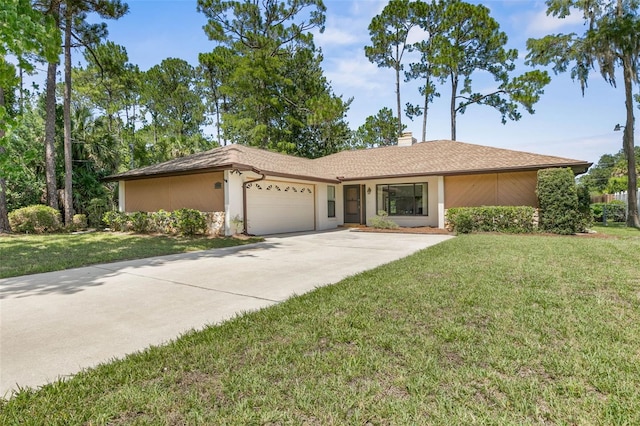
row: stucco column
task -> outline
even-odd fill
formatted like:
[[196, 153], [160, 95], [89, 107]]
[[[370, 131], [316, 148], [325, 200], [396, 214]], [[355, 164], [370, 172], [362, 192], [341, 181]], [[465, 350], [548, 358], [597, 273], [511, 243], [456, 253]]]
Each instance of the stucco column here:
[[444, 229], [445, 225], [445, 206], [444, 177], [442, 176], [438, 176], [437, 187], [438, 185], [438, 228]]
[[[224, 188], [225, 198], [224, 202], [225, 206], [225, 235], [233, 235], [234, 231], [236, 231], [234, 224], [232, 222], [236, 217], [241, 220], [244, 220], [243, 213], [243, 204], [242, 191], [243, 177], [240, 173], [229, 170], [224, 170]], [[243, 232], [240, 228], [239, 232]]]
[[118, 182], [118, 208], [120, 212], [125, 212], [125, 181], [121, 180], [119, 181]]

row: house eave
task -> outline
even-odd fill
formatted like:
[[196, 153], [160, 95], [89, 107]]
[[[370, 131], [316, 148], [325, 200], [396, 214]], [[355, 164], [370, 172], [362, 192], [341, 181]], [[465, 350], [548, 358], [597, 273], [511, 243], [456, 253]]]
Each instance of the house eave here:
[[248, 165], [230, 164], [212, 167], [200, 168], [196, 169], [174, 170], [165, 172], [149, 173], [145, 173], [132, 175], [122, 174], [107, 176], [101, 180], [105, 182], [124, 181], [139, 180], [164, 177], [180, 176], [194, 174], [201, 174], [229, 170], [250, 171], [254, 169]]
[[277, 172], [273, 172], [266, 170], [261, 170], [260, 172], [272, 177], [277, 177], [284, 178], [301, 180], [317, 182], [328, 183], [340, 183], [341, 179], [335, 178], [336, 179], [311, 176], [300, 175], [283, 173]]
[[194, 174], [201, 174], [228, 170], [249, 171], [270, 176], [292, 179], [328, 183], [341, 183], [337, 177], [336, 179], [304, 175], [283, 173], [266, 170], [261, 170], [248, 165], [231, 163], [214, 167], [209, 167], [197, 169], [175, 170], [166, 172], [150, 173], [146, 173], [134, 175], [114, 175], [103, 178], [103, 182], [126, 181], [139, 180], [164, 177], [180, 176]]

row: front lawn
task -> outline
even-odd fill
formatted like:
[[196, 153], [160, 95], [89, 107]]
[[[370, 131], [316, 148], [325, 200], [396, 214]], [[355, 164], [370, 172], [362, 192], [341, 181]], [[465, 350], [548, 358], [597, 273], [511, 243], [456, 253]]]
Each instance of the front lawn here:
[[315, 424], [319, 425], [410, 424], [640, 424], [640, 238], [605, 238], [520, 235], [464, 235], [387, 265], [357, 275], [286, 302], [183, 337], [166, 346], [156, 347], [34, 391], [26, 390], [0, 405], [0, 424]]
[[613, 222], [609, 222], [607, 226], [603, 226], [602, 224], [596, 224], [590, 228], [598, 233], [603, 234], [614, 236], [621, 238], [640, 238], [640, 229], [636, 228], [628, 227], [623, 223]]
[[263, 240], [258, 237], [244, 240], [232, 238], [182, 237], [139, 235], [119, 233], [94, 232], [81, 234], [17, 235], [0, 234], [0, 278], [60, 270], [89, 265], [178, 253], [239, 245]]

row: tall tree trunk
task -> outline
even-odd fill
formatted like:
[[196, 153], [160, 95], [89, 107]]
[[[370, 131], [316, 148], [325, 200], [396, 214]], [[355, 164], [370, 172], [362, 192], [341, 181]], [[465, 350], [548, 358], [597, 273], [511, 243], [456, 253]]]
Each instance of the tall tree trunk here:
[[640, 228], [640, 219], [638, 210], [637, 187], [637, 173], [634, 148], [634, 123], [633, 104], [632, 89], [633, 69], [631, 59], [628, 55], [623, 58], [623, 67], [625, 90], [626, 120], [623, 137], [623, 146], [628, 168], [628, 195], [627, 199], [628, 207], [626, 226]]
[[[396, 94], [397, 106], [398, 128], [398, 136], [401, 136], [403, 131], [402, 120], [401, 96], [400, 93], [400, 65], [398, 61], [395, 68], [396, 76]], [[396, 58], [399, 58], [399, 46], [396, 45]]]
[[19, 113], [22, 115], [24, 111], [24, 71], [22, 66], [18, 64], [19, 74]]
[[65, 74], [63, 116], [64, 126], [64, 153], [65, 175], [64, 210], [65, 223], [68, 227], [72, 223], [73, 213], [72, 174], [72, 152], [71, 129], [71, 41], [72, 11], [70, 1], [67, 0], [65, 16], [65, 33], [64, 56], [64, 62]]
[[[8, 209], [6, 199], [6, 183], [4, 177], [0, 174], [0, 233], [10, 233], [11, 230], [8, 218]], [[5, 103], [4, 98], [4, 89], [0, 86], [0, 108], [4, 108]], [[5, 132], [0, 125], [0, 140], [5, 136]], [[4, 147], [0, 145], [0, 155], [4, 155], [5, 151]]]
[[56, 113], [56, 81], [57, 63], [49, 63], [47, 71], [45, 116], [45, 171], [46, 189], [47, 205], [57, 210], [59, 209], [58, 198], [58, 193], [55, 166], [55, 135]]
[[[6, 198], [6, 183], [4, 177], [0, 176], [0, 234], [5, 233], [11, 233], [11, 228], [9, 223], [8, 214], [8, 208]], [[0, 155], [3, 155], [5, 151], [4, 147], [0, 147]], [[0, 138], [4, 137], [4, 131], [0, 130]]]
[[427, 120], [428, 112], [429, 96], [430, 78], [430, 74], [428, 71], [425, 83], [424, 107], [423, 117], [422, 136], [421, 141], [426, 141], [426, 134]]
[[222, 146], [221, 136], [220, 123], [220, 106], [219, 101], [216, 97], [215, 103], [216, 115], [216, 124], [217, 136], [218, 146]]
[[451, 131], [451, 140], [456, 141], [456, 107], [455, 105], [457, 90], [458, 81], [456, 76], [452, 75], [451, 77], [452, 85], [451, 97], [450, 106]]
[[[130, 157], [130, 169], [134, 169], [134, 146], [133, 139], [129, 133], [129, 129], [130, 125], [129, 120], [130, 120], [129, 115], [129, 107], [128, 104], [125, 108], [125, 114], [126, 126], [124, 132], [120, 132], [122, 136], [121, 137], [121, 144], [125, 144], [124, 137], [125, 134], [128, 140], [128, 145]], [[133, 113], [135, 116], [135, 108]]]

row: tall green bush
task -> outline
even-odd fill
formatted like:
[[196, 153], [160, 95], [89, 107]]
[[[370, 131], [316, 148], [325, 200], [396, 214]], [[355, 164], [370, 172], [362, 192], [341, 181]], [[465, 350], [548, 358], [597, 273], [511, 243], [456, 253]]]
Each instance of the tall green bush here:
[[62, 228], [61, 216], [59, 211], [48, 206], [42, 205], [33, 205], [12, 211], [9, 215], [9, 221], [12, 231], [19, 233], [48, 233], [60, 231]]
[[593, 224], [593, 218], [591, 210], [591, 198], [589, 188], [585, 185], [577, 185], [578, 208], [582, 221], [580, 225], [580, 230], [584, 230]]
[[539, 205], [539, 228], [543, 231], [559, 234], [568, 235], [584, 230], [584, 221], [581, 213], [578, 199], [578, 195], [573, 172], [570, 168], [551, 168], [538, 171], [537, 193]]

